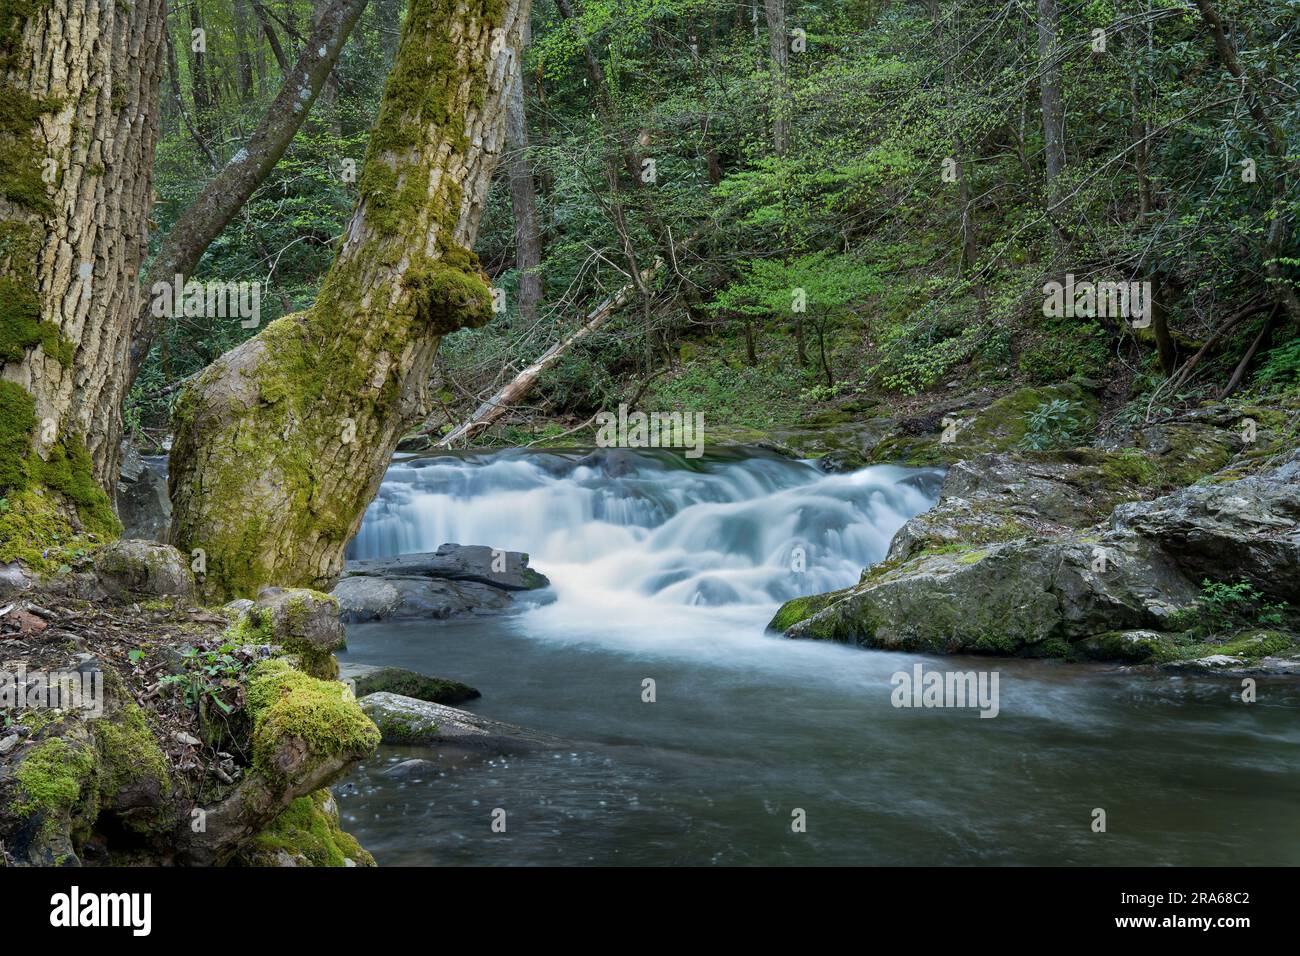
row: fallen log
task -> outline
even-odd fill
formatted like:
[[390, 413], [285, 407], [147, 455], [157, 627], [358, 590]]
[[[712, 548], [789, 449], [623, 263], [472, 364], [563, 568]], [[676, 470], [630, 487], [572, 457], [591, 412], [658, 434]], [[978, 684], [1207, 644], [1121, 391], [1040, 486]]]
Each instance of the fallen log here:
[[[588, 313], [582, 325], [570, 335], [549, 347], [537, 360], [525, 368], [508, 383], [478, 407], [472, 417], [459, 425], [436, 442], [436, 447], [450, 447], [453, 443], [469, 439], [486, 429], [519, 404], [546, 371], [555, 365], [570, 347], [596, 330], [620, 307], [628, 301], [637, 289], [637, 282], [628, 282]], [[641, 272], [641, 284], [645, 285], [665, 263], [658, 256], [653, 263]], [[431, 429], [426, 428], [423, 433], [428, 434]]]

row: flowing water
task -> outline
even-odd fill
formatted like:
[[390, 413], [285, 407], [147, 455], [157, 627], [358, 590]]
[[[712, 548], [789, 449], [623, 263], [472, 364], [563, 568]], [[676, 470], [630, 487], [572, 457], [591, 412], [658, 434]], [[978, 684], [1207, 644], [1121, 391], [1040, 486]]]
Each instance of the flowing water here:
[[[349, 552], [355, 558], [428, 551], [447, 541], [525, 551], [553, 587], [525, 598], [516, 614], [456, 621], [405, 621], [350, 625], [347, 660], [398, 665], [471, 683], [484, 693], [466, 709], [563, 736], [572, 742], [565, 750], [484, 760], [407, 776], [391, 772], [398, 761], [437, 754], [423, 747], [384, 747], [336, 789], [346, 827], [386, 865], [523, 864], [1299, 864], [1300, 854], [1300, 688], [1291, 681], [1260, 679], [1256, 704], [1238, 701], [1239, 681], [1154, 675], [1114, 668], [986, 658], [928, 658], [781, 639], [763, 628], [783, 600], [853, 584], [864, 566], [881, 559], [895, 530], [934, 500], [939, 474], [884, 466], [838, 476], [756, 451], [688, 461], [664, 452], [512, 453], [407, 458], [394, 463]], [[998, 717], [982, 720], [977, 710], [894, 708], [891, 677], [918, 664], [937, 669], [999, 672]], [[1106, 833], [1092, 830], [1097, 808], [1106, 811]], [[496, 809], [505, 810], [505, 833], [491, 827]], [[654, 680], [654, 703], [642, 700], [646, 679]]]

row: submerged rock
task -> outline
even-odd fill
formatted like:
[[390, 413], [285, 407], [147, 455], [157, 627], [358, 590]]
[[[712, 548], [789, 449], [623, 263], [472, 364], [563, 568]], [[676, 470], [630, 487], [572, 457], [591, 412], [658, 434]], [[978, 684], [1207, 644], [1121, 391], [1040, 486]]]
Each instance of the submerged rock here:
[[361, 709], [379, 728], [384, 744], [414, 744], [447, 746], [459, 750], [498, 754], [565, 747], [565, 742], [559, 738], [522, 727], [490, 719], [465, 711], [388, 692], [378, 692], [361, 698], [358, 702]]
[[384, 691], [424, 701], [442, 704], [454, 704], [481, 697], [480, 691], [460, 682], [429, 676], [400, 667], [369, 665], [346, 662], [341, 664], [339, 678], [352, 687], [354, 695], [359, 698]]
[[429, 617], [441, 619], [465, 614], [501, 611], [513, 606], [512, 593], [545, 588], [550, 582], [541, 574], [528, 567], [528, 555], [478, 546], [443, 544], [436, 552], [405, 555], [392, 558], [349, 561], [344, 576], [332, 592], [339, 601], [341, 614], [349, 621], [364, 621], [398, 617]]

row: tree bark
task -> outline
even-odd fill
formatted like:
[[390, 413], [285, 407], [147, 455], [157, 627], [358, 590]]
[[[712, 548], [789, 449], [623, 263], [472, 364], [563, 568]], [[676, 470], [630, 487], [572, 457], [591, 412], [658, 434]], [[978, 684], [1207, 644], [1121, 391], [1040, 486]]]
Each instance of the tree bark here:
[[58, 505], [74, 530], [114, 533], [118, 527], [108, 507], [115, 482], [130, 319], [138, 309], [138, 276], [146, 248], [153, 154], [159, 123], [158, 101], [163, 64], [164, 1], [54, 0], [29, 16], [9, 12], [0, 27], [0, 92], [9, 108], [0, 130], [5, 162], [0, 165], [0, 483], [0, 494], [19, 510], [27, 489]]
[[254, 0], [253, 5], [254, 12], [258, 19], [273, 55], [283, 74], [287, 75], [291, 68], [290, 62], [281, 44], [273, 26], [269, 15], [263, 4]]
[[318, 19], [293, 69], [285, 77], [283, 85], [248, 142], [207, 185], [176, 222], [151, 263], [144, 284], [145, 297], [139, 309], [131, 343], [127, 389], [133, 383], [166, 317], [154, 316], [149, 292], [158, 281], [170, 285], [179, 274], [182, 283], [189, 278], [204, 252], [273, 169], [310, 111], [342, 48], [368, 0], [333, 0]]
[[513, 214], [515, 219], [516, 263], [519, 275], [518, 286], [518, 310], [521, 318], [530, 323], [535, 321], [543, 292], [542, 277], [538, 271], [542, 254], [534, 181], [528, 154], [528, 138], [524, 99], [523, 65], [521, 56], [516, 62], [516, 75], [507, 105], [506, 130], [508, 176]]
[[214, 97], [208, 76], [206, 57], [206, 41], [203, 50], [195, 50], [194, 30], [203, 30], [206, 38], [206, 33], [198, 0], [190, 0], [188, 14], [191, 30], [186, 43], [190, 69], [191, 93], [194, 108], [195, 122], [205, 141], [211, 139], [212, 128]]
[[306, 312], [283, 317], [215, 362], [178, 398], [169, 482], [174, 508], [172, 539], [185, 550], [201, 549], [206, 566], [203, 589], [211, 599], [254, 594], [262, 584], [301, 585], [328, 589], [342, 570], [344, 544], [354, 535], [402, 434], [428, 408], [427, 379], [441, 337], [460, 328], [485, 323], [491, 314], [490, 295], [472, 246], [494, 168], [503, 150], [506, 106], [530, 0], [411, 0], [396, 65], [388, 81], [361, 180], [359, 201], [316, 303]]
[[1037, 0], [1038, 69], [1040, 86], [1040, 107], [1044, 138], [1046, 214], [1058, 239], [1063, 234], [1058, 206], [1061, 175], [1065, 168], [1064, 133], [1058, 35], [1059, 27], [1059, 14], [1057, 0]]
[[770, 68], [772, 77], [773, 99], [772, 125], [773, 129], [773, 147], [776, 157], [784, 156], [788, 148], [788, 127], [787, 78], [789, 51], [786, 34], [784, 0], [763, 0], [769, 34]]

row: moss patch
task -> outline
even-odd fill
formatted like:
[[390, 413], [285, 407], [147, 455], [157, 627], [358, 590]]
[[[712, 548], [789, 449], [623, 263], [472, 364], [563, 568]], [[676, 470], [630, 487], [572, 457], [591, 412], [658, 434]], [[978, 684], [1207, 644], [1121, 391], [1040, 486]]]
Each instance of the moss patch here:
[[326, 755], [371, 752], [380, 741], [379, 730], [350, 697], [341, 683], [320, 680], [294, 669], [284, 660], [272, 659], [260, 663], [253, 669], [247, 688], [247, 706], [252, 717], [254, 766], [273, 779], [279, 776], [272, 763], [274, 753], [283, 741], [296, 738], [305, 741], [315, 752]]
[[349, 834], [342, 830], [335, 815], [330, 813], [331, 798], [328, 791], [323, 789], [296, 799], [263, 831], [252, 840], [250, 847], [242, 851], [238, 862], [248, 865], [278, 865], [282, 854], [317, 867], [343, 867], [349, 859], [358, 865], [369, 866], [374, 865], [373, 857]]
[[848, 588], [826, 593], [795, 598], [784, 603], [778, 610], [767, 626], [768, 631], [784, 632], [794, 625], [814, 615], [832, 604], [846, 593]]
[[70, 744], [61, 738], [55, 737], [36, 744], [19, 765], [15, 775], [22, 789], [22, 796], [14, 803], [14, 810], [22, 818], [37, 812], [50, 816], [72, 812], [83, 801], [83, 789], [94, 788], [95, 754], [89, 747]]

